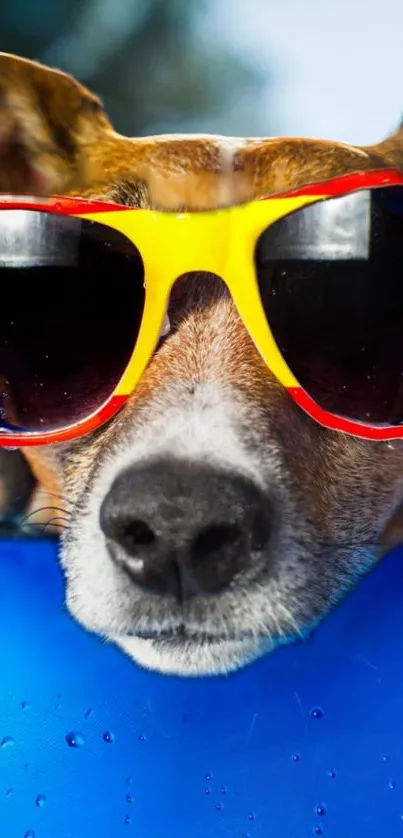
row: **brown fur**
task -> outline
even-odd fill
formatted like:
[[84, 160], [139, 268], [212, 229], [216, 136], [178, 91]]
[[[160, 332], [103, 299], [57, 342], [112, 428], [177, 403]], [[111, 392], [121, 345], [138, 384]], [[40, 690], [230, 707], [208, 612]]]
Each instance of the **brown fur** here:
[[[349, 172], [394, 167], [403, 169], [403, 131], [376, 145], [363, 148], [337, 142], [303, 139], [268, 139], [239, 141], [235, 155], [226, 154], [226, 144], [213, 137], [154, 137], [133, 140], [115, 133], [98, 100], [70, 76], [16, 57], [0, 54], [0, 191], [70, 194], [107, 199], [153, 208], [198, 210], [238, 203]], [[51, 496], [64, 492], [72, 503], [80, 496], [95, 459], [120, 439], [137, 416], [147, 416], [148, 405], [163, 383], [181, 381], [185, 368], [187, 377], [198, 379], [208, 346], [210, 357], [204, 379], [235, 381], [246, 393], [259, 422], [264, 422], [279, 443], [296, 493], [309, 513], [310, 525], [323, 541], [371, 538], [377, 541], [379, 554], [402, 539], [403, 529], [403, 447], [365, 443], [321, 429], [291, 403], [276, 382], [269, 375], [228, 299], [212, 318], [203, 309], [179, 329], [154, 358], [126, 409], [105, 429], [68, 447], [24, 449], [40, 488]], [[225, 339], [225, 362], [217, 347], [217, 361], [213, 356], [219, 330]], [[195, 348], [196, 321], [198, 355]]]

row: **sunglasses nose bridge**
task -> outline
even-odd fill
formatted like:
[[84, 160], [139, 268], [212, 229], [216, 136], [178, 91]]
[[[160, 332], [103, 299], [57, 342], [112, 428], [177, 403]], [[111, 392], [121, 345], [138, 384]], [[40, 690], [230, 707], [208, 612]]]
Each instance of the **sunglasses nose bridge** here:
[[178, 277], [191, 272], [207, 272], [215, 274], [223, 278], [226, 271], [230, 241], [230, 214], [228, 210], [221, 210], [214, 212], [180, 213], [155, 213], [152, 233], [148, 241], [147, 251], [144, 258], [146, 274], [165, 279], [170, 284], [174, 283]]

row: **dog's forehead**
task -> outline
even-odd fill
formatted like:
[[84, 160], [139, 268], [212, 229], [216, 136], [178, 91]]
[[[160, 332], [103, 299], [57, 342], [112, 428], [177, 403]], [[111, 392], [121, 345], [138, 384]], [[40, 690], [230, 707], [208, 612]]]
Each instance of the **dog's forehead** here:
[[[375, 146], [363, 148], [340, 142], [301, 138], [248, 138], [201, 134], [193, 135], [158, 135], [132, 139], [117, 133], [103, 110], [101, 101], [73, 77], [63, 72], [26, 59], [0, 52], [0, 94], [8, 91], [8, 102], [20, 115], [21, 125], [35, 136], [35, 151], [40, 172], [47, 172], [47, 190], [116, 201], [120, 203], [167, 210], [206, 210], [241, 203], [345, 174], [370, 169], [403, 167], [403, 137], [401, 131]], [[49, 177], [49, 159], [53, 168]]]
[[130, 174], [124, 175], [115, 183], [113, 196], [115, 200], [127, 204], [138, 203], [151, 208], [171, 210], [205, 210], [237, 204], [348, 173], [374, 168], [374, 162], [366, 150], [345, 144], [319, 140], [279, 138], [247, 138], [212, 135], [165, 135], [131, 140], [131, 159]]

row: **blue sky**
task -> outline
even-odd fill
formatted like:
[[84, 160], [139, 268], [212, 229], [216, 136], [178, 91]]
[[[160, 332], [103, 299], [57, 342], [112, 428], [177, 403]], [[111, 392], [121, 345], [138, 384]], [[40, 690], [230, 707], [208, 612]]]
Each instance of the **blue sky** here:
[[274, 99], [272, 89], [268, 98], [259, 107], [274, 110], [276, 133], [329, 138], [360, 144], [377, 142], [390, 132], [403, 116], [403, 4], [402, 0], [325, 0], [215, 0], [210, 24], [240, 49], [253, 54], [261, 69], [275, 70]]

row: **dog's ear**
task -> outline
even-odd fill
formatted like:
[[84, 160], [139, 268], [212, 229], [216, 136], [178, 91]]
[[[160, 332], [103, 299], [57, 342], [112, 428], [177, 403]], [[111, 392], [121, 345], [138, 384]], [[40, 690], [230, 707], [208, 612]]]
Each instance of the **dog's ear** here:
[[375, 159], [380, 159], [383, 165], [394, 168], [403, 169], [403, 117], [398, 128], [377, 145], [369, 146], [364, 150], [371, 152]]
[[98, 99], [69, 75], [5, 53], [0, 53], [0, 192], [45, 194], [54, 193], [61, 194], [81, 189], [97, 180], [97, 156], [94, 150], [101, 141], [114, 133]]

